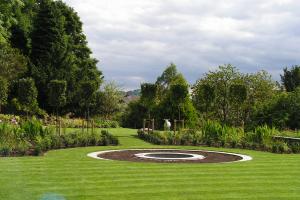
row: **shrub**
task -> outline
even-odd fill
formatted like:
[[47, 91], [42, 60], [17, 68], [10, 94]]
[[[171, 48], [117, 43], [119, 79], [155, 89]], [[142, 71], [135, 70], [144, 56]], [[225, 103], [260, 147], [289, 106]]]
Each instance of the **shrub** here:
[[242, 138], [244, 137], [244, 133], [243, 129], [239, 128], [231, 127], [227, 126], [223, 126], [219, 123], [214, 121], [208, 121], [203, 123], [202, 130], [203, 138], [203, 142], [208, 145], [221, 146], [226, 146], [235, 147], [241, 144]]
[[169, 137], [171, 138], [166, 137], [170, 134], [164, 134], [169, 132], [160, 133], [159, 131], [154, 131], [153, 133], [149, 134], [140, 130], [138, 132], [138, 136], [143, 139], [151, 143], [160, 145], [161, 144], [168, 144], [170, 142], [172, 144], [174, 144], [174, 137]]
[[255, 128], [252, 140], [253, 140], [253, 142], [263, 145], [271, 141], [273, 136], [279, 133], [278, 132], [275, 128], [269, 128], [268, 126], [264, 125], [265, 126], [260, 126], [256, 128]]
[[223, 135], [225, 135], [225, 144], [226, 144], [233, 148], [238, 147], [236, 146], [241, 145], [242, 140], [244, 137], [245, 136], [244, 131], [242, 128], [238, 128], [225, 126], [223, 129]]
[[289, 145], [292, 152], [295, 153], [300, 153], [300, 143], [298, 142], [294, 142]]
[[119, 143], [118, 139], [107, 131], [106, 130], [102, 130], [101, 133], [102, 145], [118, 145]]
[[3, 145], [5, 146], [0, 146], [0, 153], [1, 155], [7, 157], [5, 156], [9, 156], [12, 152], [12, 148], [8, 145]]
[[277, 141], [273, 143], [272, 148], [272, 152], [275, 153], [288, 153], [290, 152], [290, 148], [288, 147], [287, 143], [281, 141]]
[[206, 121], [208, 122], [204, 122], [202, 128], [203, 140], [205, 144], [210, 145], [215, 144], [221, 141], [222, 131], [222, 127], [220, 123], [212, 121]]
[[40, 136], [44, 136], [44, 129], [41, 122], [35, 118], [30, 119], [32, 120], [28, 120], [22, 123], [20, 128], [24, 131], [24, 137], [30, 139], [30, 140], [34, 140], [36, 137]]

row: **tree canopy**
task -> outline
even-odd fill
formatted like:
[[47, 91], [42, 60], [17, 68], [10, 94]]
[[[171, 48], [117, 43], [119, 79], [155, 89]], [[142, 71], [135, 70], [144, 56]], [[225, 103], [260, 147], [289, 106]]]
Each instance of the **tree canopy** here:
[[297, 66], [292, 66], [291, 69], [285, 68], [284, 69], [284, 73], [281, 77], [282, 82], [287, 92], [291, 92], [295, 90], [296, 88], [300, 86], [300, 66], [295, 65]]
[[[66, 82], [66, 88], [65, 95], [66, 101], [62, 108], [63, 113], [72, 112], [78, 115], [82, 114], [81, 110], [84, 106], [78, 97], [83, 93], [83, 89], [82, 85], [88, 81], [93, 79], [93, 93], [99, 90], [103, 78], [102, 72], [97, 69], [97, 65], [98, 61], [92, 57], [92, 51], [89, 49], [86, 37], [82, 30], [82, 23], [76, 12], [70, 7], [60, 0], [56, 1], [52, 0], [5, 0], [0, 2], [0, 76], [4, 77], [10, 83], [22, 78], [32, 78], [37, 89], [37, 100], [38, 106], [50, 113], [54, 112], [55, 108], [47, 101], [50, 90], [48, 86], [52, 80], [62, 80]], [[16, 88], [11, 86], [9, 94], [17, 94]], [[10, 99], [14, 99], [13, 95]]]

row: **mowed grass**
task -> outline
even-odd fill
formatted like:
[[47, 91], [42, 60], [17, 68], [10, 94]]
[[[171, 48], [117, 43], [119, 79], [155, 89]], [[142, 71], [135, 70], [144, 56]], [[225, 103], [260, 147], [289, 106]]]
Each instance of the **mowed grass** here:
[[[7, 200], [13, 199], [28, 200], [42, 199], [47, 200], [97, 200], [101, 199], [110, 200], [161, 200], [176, 199], [180, 200], [219, 199], [257, 199], [261, 200], [265, 199], [276, 200], [280, 199], [295, 200], [300, 199], [300, 155], [282, 155], [255, 151], [232, 149], [222, 149], [199, 147], [190, 147], [158, 146], [152, 145], [136, 138], [136, 131], [129, 129], [111, 129], [110, 131], [119, 137], [121, 145], [117, 147], [93, 147], [58, 150], [48, 152], [45, 156], [39, 157], [5, 158], [0, 158], [0, 200]], [[93, 159], [85, 155], [90, 152], [111, 149], [127, 149], [130, 148], [171, 148], [216, 150], [246, 154], [254, 157], [252, 161], [247, 162], [220, 164], [172, 164], [138, 163], [119, 161], [105, 161]]]

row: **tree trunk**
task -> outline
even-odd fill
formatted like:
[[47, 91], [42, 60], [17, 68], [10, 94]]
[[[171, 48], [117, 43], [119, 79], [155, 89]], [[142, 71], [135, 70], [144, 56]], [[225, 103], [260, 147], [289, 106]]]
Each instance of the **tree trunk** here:
[[89, 118], [89, 107], [87, 107], [87, 133], [89, 130], [89, 126], [90, 124], [89, 121], [90, 123]]
[[58, 109], [56, 106], [56, 134], [60, 135], [59, 127], [58, 114]]

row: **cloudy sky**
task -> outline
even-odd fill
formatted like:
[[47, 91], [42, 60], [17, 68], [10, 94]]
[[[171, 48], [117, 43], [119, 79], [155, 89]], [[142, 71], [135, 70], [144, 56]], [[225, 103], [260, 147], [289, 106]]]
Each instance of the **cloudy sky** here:
[[77, 11], [84, 24], [84, 31], [87, 35], [89, 44], [93, 51], [95, 56], [100, 62], [98, 67], [103, 71], [106, 80], [114, 80], [126, 90], [138, 88], [141, 82], [155, 81], [157, 77], [169, 63], [174, 62], [190, 83], [193, 83], [206, 72], [213, 69], [222, 64], [230, 63], [236, 66], [243, 72], [253, 72], [264, 69], [270, 72], [277, 81], [283, 67], [300, 64], [300, 0], [294, 0], [169, 0], [64, 0]]

